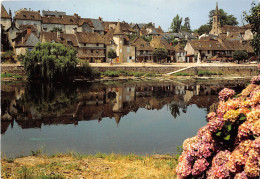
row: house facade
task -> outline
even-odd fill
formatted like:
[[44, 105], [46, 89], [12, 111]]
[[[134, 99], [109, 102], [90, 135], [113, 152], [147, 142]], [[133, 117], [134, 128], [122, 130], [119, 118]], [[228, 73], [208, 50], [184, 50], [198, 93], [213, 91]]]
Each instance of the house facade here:
[[0, 28], [2, 28], [6, 31], [7, 29], [11, 27], [12, 19], [12, 14], [10, 9], [9, 11], [9, 15], [7, 12], [4, 6], [1, 4], [1, 23], [2, 27]]
[[147, 42], [142, 38], [137, 38], [133, 40], [132, 44], [135, 45], [136, 49], [136, 62], [153, 62], [153, 57], [152, 53], [154, 49], [155, 48], [152, 48], [149, 42]]

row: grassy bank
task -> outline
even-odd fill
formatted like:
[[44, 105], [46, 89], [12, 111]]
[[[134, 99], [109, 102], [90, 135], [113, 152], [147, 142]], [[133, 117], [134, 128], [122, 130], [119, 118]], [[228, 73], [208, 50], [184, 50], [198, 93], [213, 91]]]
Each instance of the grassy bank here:
[[83, 178], [81, 177], [88, 178], [176, 178], [174, 169], [177, 164], [177, 156], [162, 155], [140, 156], [132, 154], [127, 155], [115, 154], [105, 154], [99, 153], [95, 155], [83, 155], [74, 153], [64, 154], [58, 154], [50, 156], [34, 153], [35, 155], [13, 159], [9, 159], [3, 158], [1, 161], [1, 174], [2, 178]]

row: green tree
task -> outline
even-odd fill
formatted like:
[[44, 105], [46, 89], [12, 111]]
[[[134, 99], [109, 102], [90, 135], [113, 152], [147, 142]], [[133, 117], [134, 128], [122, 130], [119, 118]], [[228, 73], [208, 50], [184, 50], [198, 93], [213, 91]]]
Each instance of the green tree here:
[[69, 46], [67, 47], [62, 44], [52, 43], [38, 43], [32, 51], [27, 51], [23, 59], [22, 63], [24, 64], [24, 68], [27, 74], [29, 79], [41, 79], [51, 81], [59, 80], [63, 80], [67, 77], [71, 77], [76, 71], [76, 67], [78, 63], [78, 59], [76, 57], [76, 52], [73, 48]]
[[235, 50], [237, 51], [234, 51], [233, 55], [233, 59], [238, 61], [238, 63], [243, 60], [247, 59], [248, 58], [248, 54], [244, 51], [240, 50]]
[[201, 25], [197, 31], [199, 35], [205, 34], [206, 33], [207, 35], [210, 31], [211, 30], [211, 26], [207, 24], [203, 25]]
[[143, 27], [146, 29], [147, 28], [154, 28], [154, 24], [151, 22], [147, 24]]
[[186, 31], [190, 31], [191, 30], [190, 25], [190, 21], [189, 17], [186, 17], [184, 20], [184, 25], [182, 26], [182, 30]]
[[153, 57], [158, 61], [160, 61], [161, 64], [161, 60], [162, 60], [168, 57], [168, 51], [164, 48], [160, 48], [162, 47], [155, 49], [152, 53]]
[[260, 54], [260, 21], [260, 3], [257, 4], [253, 2], [251, 6], [250, 14], [246, 14], [248, 13], [244, 12], [244, 17], [247, 22], [251, 25], [251, 30], [253, 34], [253, 38], [250, 42], [251, 46], [254, 48], [255, 55], [259, 56]]
[[[222, 9], [220, 9], [218, 10], [220, 21], [221, 26], [225, 25], [229, 25], [234, 26], [238, 25], [238, 23], [236, 17], [232, 16], [234, 15], [229, 15]], [[215, 10], [211, 10], [209, 13], [209, 25], [212, 26], [213, 21], [213, 17], [215, 13]]]
[[113, 59], [117, 57], [117, 55], [114, 49], [110, 48], [108, 52], [108, 58]]
[[173, 18], [173, 20], [170, 27], [171, 31], [172, 32], [177, 33], [181, 31], [182, 18], [180, 18], [178, 14]]

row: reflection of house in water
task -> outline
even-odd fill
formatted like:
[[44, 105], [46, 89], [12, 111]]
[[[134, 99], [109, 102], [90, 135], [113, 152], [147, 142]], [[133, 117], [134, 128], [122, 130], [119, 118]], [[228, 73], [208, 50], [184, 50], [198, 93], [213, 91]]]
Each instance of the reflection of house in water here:
[[[23, 99], [24, 87], [15, 87], [8, 89], [2, 88], [1, 111], [2, 109], [1, 119], [2, 123], [1, 128], [1, 132], [4, 134], [10, 124], [12, 125], [14, 120], [23, 128], [39, 128], [43, 125], [72, 124], [77, 125], [79, 121], [83, 121], [96, 120], [100, 121], [104, 118], [113, 118], [118, 125], [121, 118], [131, 112], [135, 112], [140, 108], [144, 108], [148, 110], [162, 109], [166, 104], [175, 119], [181, 112], [186, 113], [188, 105], [195, 104], [200, 108], [204, 108], [208, 111], [212, 111], [216, 110], [218, 103], [217, 94], [223, 87], [223, 85], [216, 83], [209, 84], [201, 83], [185, 84], [174, 82], [143, 82], [145, 83], [123, 84], [114, 84], [110, 85], [98, 84], [93, 85], [87, 88], [79, 86], [73, 89], [77, 92], [77, 96], [76, 101], [65, 106], [61, 113], [42, 113], [38, 112], [36, 107], [29, 102], [28, 105], [20, 104], [18, 99]], [[236, 87], [237, 83], [229, 84], [229, 87]], [[67, 100], [71, 100], [71, 96], [66, 93]], [[57, 94], [62, 96], [59, 92]]]

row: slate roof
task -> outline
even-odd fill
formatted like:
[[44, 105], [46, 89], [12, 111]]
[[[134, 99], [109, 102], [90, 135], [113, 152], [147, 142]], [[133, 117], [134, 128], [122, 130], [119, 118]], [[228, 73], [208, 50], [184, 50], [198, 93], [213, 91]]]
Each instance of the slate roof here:
[[78, 23], [78, 18], [74, 16], [70, 16], [67, 15], [60, 17], [42, 17], [42, 23], [45, 24], [57, 24], [72, 25], [77, 25]]
[[51, 11], [47, 10], [49, 11], [42, 10], [42, 15], [45, 16], [53, 16], [57, 17], [66, 15], [66, 12], [56, 11]]
[[157, 27], [159, 28], [155, 28], [156, 30], [159, 34], [163, 34], [164, 33], [160, 26]]
[[23, 10], [16, 11], [16, 13], [14, 17], [14, 19], [27, 20], [32, 20], [39, 21], [41, 20], [41, 16], [39, 11], [29, 11], [25, 9], [21, 9]]
[[70, 34], [60, 33], [60, 38], [61, 39], [57, 38], [57, 32], [46, 32], [42, 31], [40, 34], [41, 38], [40, 36], [41, 42], [44, 38], [45, 41], [50, 42], [55, 41], [57, 43], [61, 43], [65, 45], [68, 45], [68, 42], [72, 42], [72, 46], [77, 47], [78, 47], [77, 38], [76, 40], [76, 35], [74, 34]]
[[[124, 32], [134, 32], [134, 29], [130, 26], [132, 25], [127, 24], [129, 23], [123, 22], [119, 22], [122, 30]], [[110, 30], [109, 27], [110, 24], [114, 24], [116, 26], [118, 22], [111, 22], [105, 21], [104, 23], [103, 21], [103, 26], [106, 31]]]
[[225, 25], [223, 26], [219, 28], [221, 28], [221, 32], [223, 33], [232, 32], [230, 33], [234, 32], [238, 32], [243, 33], [245, 32], [245, 29], [238, 26], [235, 26]]
[[[108, 44], [106, 45], [112, 44], [109, 42], [113, 41], [113, 36], [115, 32], [115, 29], [110, 29], [104, 36], [105, 44]], [[127, 41], [129, 41], [129, 39], [127, 35], [126, 34], [122, 34], [124, 39]]]
[[99, 34], [95, 32], [77, 32], [76, 35], [76, 37], [79, 43], [88, 43], [92, 44], [101, 43], [99, 44], [105, 43], [105, 41], [103, 37], [104, 36], [102, 36]]
[[34, 32], [33, 32], [29, 34], [25, 33], [27, 32], [25, 30], [24, 32], [20, 34], [14, 39], [15, 43], [15, 47], [34, 47], [39, 41], [40, 43], [40, 41], [36, 33]]
[[104, 31], [104, 28], [100, 20], [98, 19], [91, 19], [91, 21], [94, 27], [94, 30], [99, 31]]
[[148, 31], [147, 33], [146, 29], [141, 29], [140, 31], [140, 35], [143, 36], [144, 36], [148, 35]]
[[2, 3], [1, 5], [1, 18], [11, 19], [11, 17], [7, 12], [4, 6], [3, 5]]
[[179, 43], [173, 48], [175, 48], [175, 52], [181, 53], [179, 52], [185, 52], [184, 48], [182, 47], [180, 43]]

